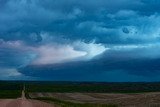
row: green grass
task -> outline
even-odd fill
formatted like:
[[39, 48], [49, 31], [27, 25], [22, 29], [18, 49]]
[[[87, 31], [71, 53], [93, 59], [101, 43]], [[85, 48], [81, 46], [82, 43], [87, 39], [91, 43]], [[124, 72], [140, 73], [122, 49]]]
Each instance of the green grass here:
[[21, 83], [14, 81], [10, 82], [12, 81], [8, 82], [10, 81], [0, 81], [0, 97], [1, 99], [10, 98], [17, 98], [21, 96], [21, 95], [22, 85], [23, 87], [22, 83]]
[[59, 93], [68, 92], [72, 92], [70, 93], [77, 92], [81, 92], [88, 93], [86, 92], [93, 93], [135, 93], [152, 92], [156, 92], [160, 91], [160, 83], [156, 82], [158, 83], [97, 83], [92, 82], [88, 83], [82, 82], [29, 82], [31, 83], [26, 83], [26, 87], [28, 92], [61, 92]]
[[83, 103], [77, 103], [66, 101], [61, 100], [53, 98], [36, 98], [36, 100], [39, 100], [49, 102], [54, 102], [54, 104], [56, 104], [60, 106], [61, 107], [119, 107], [117, 105], [111, 104], [99, 104], [85, 103], [81, 104]]
[[13, 91], [9, 90], [0, 90], [0, 97], [1, 99], [10, 98], [17, 98], [21, 96], [21, 91], [19, 90], [11, 90]]
[[20, 91], [23, 89], [23, 84], [27, 85], [26, 86], [26, 92], [58, 92], [63, 93], [68, 92], [75, 93], [73, 92], [88, 93], [134, 93], [153, 92], [160, 92], [160, 82], [141, 82], [133, 83], [135, 82], [121, 83], [112, 83], [102, 82], [59, 82], [37, 81], [0, 81], [0, 98], [11, 98], [20, 97], [21, 95]]

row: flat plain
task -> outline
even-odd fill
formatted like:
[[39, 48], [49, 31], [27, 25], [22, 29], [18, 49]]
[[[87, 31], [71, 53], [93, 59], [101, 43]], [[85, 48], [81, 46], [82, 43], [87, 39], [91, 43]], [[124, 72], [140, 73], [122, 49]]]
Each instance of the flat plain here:
[[40, 92], [42, 93], [30, 93], [30, 97], [33, 98], [49, 98], [60, 99], [64, 101], [72, 102], [77, 103], [85, 103], [106, 104], [110, 104], [117, 105], [119, 107], [160, 107], [160, 92], [141, 93], [127, 94], [123, 93], [119, 94], [109, 93], [44, 93]]
[[[31, 81], [1, 81], [0, 84], [0, 107], [160, 107], [160, 84], [159, 82], [149, 83], [120, 83], [88, 82], [57, 82]], [[24, 87], [25, 85], [25, 89], [24, 91]]]

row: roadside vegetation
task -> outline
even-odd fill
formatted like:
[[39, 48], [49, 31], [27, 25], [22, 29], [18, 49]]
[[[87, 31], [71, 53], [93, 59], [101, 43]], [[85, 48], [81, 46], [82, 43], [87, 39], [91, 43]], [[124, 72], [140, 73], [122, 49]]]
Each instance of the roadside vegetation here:
[[21, 96], [21, 91], [19, 90], [10, 91], [12, 90], [0, 90], [0, 99], [4, 99], [13, 98], [17, 98]]
[[21, 96], [21, 94], [22, 84], [17, 82], [12, 82], [4, 81], [0, 81], [0, 97], [1, 99], [10, 98], [17, 98]]
[[64, 93], [66, 92], [71, 93], [75, 92], [86, 93], [135, 93], [152, 92], [160, 92], [160, 83], [158, 82], [154, 82], [146, 83], [148, 82], [129, 83], [131, 82], [125, 83], [110, 83], [100, 82], [102, 83], [94, 82], [45, 82], [41, 81], [37, 82], [31, 81], [25, 82], [27, 81], [0, 81], [0, 98], [16, 98], [21, 96], [21, 91], [23, 88], [24, 83], [26, 87], [26, 90], [24, 90], [28, 93], [37, 92], [57, 92]]
[[56, 104], [60, 106], [61, 107], [119, 107], [117, 105], [111, 104], [100, 104], [86, 103], [77, 103], [66, 101], [61, 100], [53, 98], [46, 98], [42, 97], [44, 98], [36, 98], [36, 100], [39, 100], [48, 102], [53, 103], [53, 101], [55, 105]]
[[160, 84], [159, 82], [151, 83], [128, 83], [106, 83], [88, 82], [89, 83], [85, 82], [29, 82], [25, 84], [27, 85], [26, 86], [27, 92], [58, 92], [62, 93], [69, 92], [73, 93], [73, 92], [90, 93], [135, 93], [152, 92], [159, 92], [160, 90]]

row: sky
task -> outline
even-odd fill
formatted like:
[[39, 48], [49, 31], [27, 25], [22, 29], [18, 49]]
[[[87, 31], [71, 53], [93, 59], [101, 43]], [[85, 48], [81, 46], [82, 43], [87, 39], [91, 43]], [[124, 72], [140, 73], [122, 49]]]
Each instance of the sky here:
[[0, 80], [36, 80], [71, 81], [92, 81], [115, 82], [145, 82], [160, 81], [160, 5], [160, 0], [84, 0], [27, 0], [0, 0]]

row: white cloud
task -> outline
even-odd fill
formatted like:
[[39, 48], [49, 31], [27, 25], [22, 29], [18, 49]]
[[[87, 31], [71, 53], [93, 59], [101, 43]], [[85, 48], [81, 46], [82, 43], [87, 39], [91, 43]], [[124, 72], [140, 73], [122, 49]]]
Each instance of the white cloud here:
[[111, 49], [116, 50], [130, 50], [139, 49], [146, 48], [150, 48], [150, 45], [146, 44], [148, 45], [125, 45], [113, 46], [113, 48]]
[[57, 46], [51, 45], [44, 45], [46, 46], [41, 46], [37, 48], [35, 48], [36, 53], [37, 51], [38, 56], [33, 62], [33, 64], [50, 64], [59, 63], [71, 60], [75, 58], [81, 57], [86, 55], [87, 53], [84, 51], [80, 51], [74, 50], [74, 48], [68, 45], [64, 46], [66, 45]]
[[2, 48], [3, 47], [7, 47], [18, 48], [22, 46], [23, 42], [18, 40], [16, 41], [5, 41], [2, 39], [0, 39], [0, 47]]
[[1, 69], [0, 76], [1, 78], [6, 77], [19, 77], [23, 75], [15, 69], [13, 68], [1, 68], [0, 71]]
[[20, 72], [15, 68], [0, 68], [0, 79], [3, 80], [28, 80], [29, 79], [36, 80], [39, 78], [35, 77], [27, 76]]
[[107, 50], [110, 49], [101, 44], [97, 44], [93, 42], [89, 43], [81, 42], [82, 41], [78, 41], [74, 43], [74, 47], [79, 50], [82, 50], [88, 53], [85, 55], [85, 59], [90, 59], [96, 56], [101, 54]]
[[72, 44], [62, 44], [64, 45], [57, 44], [43, 45], [39, 47], [34, 48], [33, 50], [38, 54], [36, 59], [33, 62], [33, 64], [49, 64], [60, 63], [67, 62], [75, 60], [87, 60], [91, 59], [96, 56], [101, 54], [108, 49], [101, 44], [97, 44], [93, 42], [91, 43], [86, 43], [81, 41], [77, 41]]
[[128, 45], [124, 45], [110, 46], [110, 48], [112, 51], [116, 51], [120, 54], [124, 53], [122, 54], [124, 54], [123, 57], [138, 58], [160, 58], [160, 53], [159, 55], [160, 47], [160, 43], [152, 43], [150, 44], [136, 44]]
[[[42, 36], [43, 40], [41, 44], [37, 46], [28, 45], [21, 41], [8, 41], [6, 42], [2, 40], [0, 40], [0, 45], [1, 43], [0, 49], [1, 47], [4, 51], [7, 49], [13, 50], [9, 58], [8, 57], [9, 62], [11, 60], [15, 60], [15, 52], [16, 52], [17, 59], [19, 59], [20, 60], [16, 60], [17, 65], [20, 65], [17, 67], [27, 66], [25, 65], [34, 64], [50, 64], [67, 62], [75, 60], [89, 60], [96, 56], [101, 54], [108, 49], [109, 48], [107, 48], [101, 44], [97, 44], [93, 42], [87, 43], [86, 43], [82, 41], [69, 42], [63, 43], [59, 43], [52, 41], [54, 39], [49, 36], [46, 37], [48, 37], [51, 39], [49, 40], [44, 38], [45, 36]], [[7, 62], [10, 65], [12, 65], [11, 63]], [[0, 56], [3, 57], [7, 57], [5, 56]], [[6, 61], [4, 61], [5, 62], [6, 64]], [[11, 61], [14, 62], [16, 61]], [[12, 58], [13, 56], [14, 58]]]

